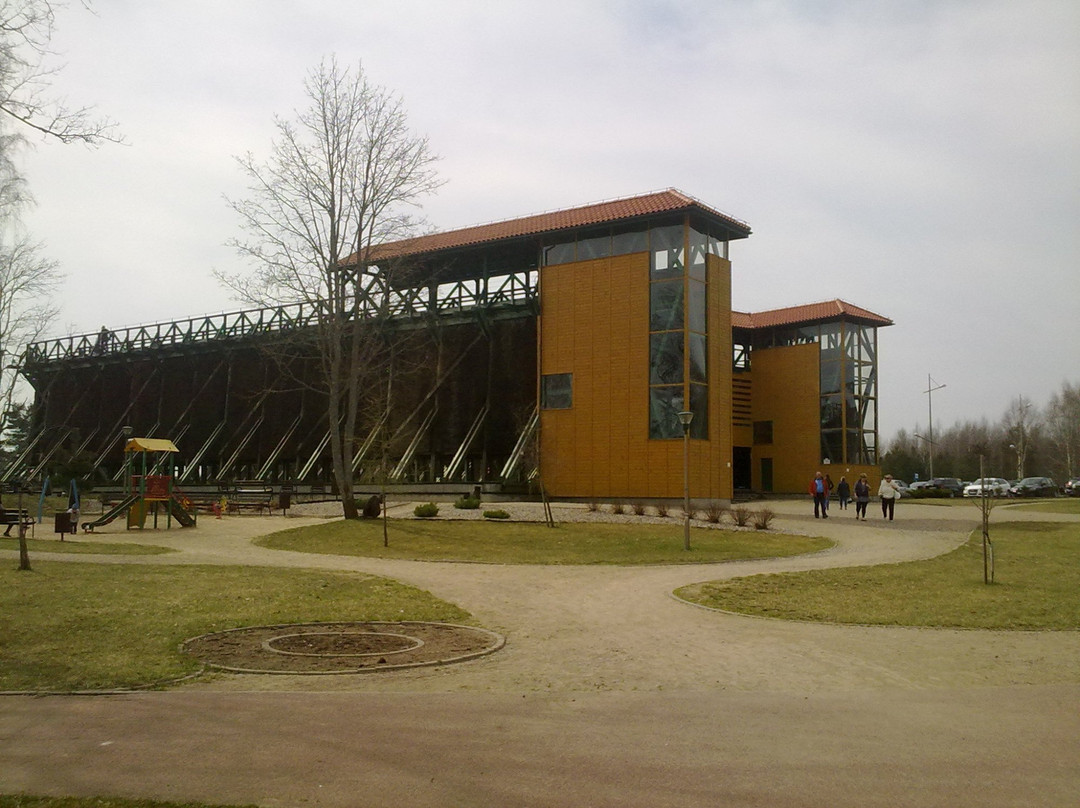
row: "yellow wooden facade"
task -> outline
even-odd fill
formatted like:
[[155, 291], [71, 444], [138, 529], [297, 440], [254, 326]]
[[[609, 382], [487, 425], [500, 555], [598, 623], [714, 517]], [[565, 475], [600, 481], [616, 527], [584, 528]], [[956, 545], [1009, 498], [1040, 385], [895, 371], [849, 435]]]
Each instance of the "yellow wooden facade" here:
[[[565, 410], [542, 410], [540, 424], [541, 474], [546, 489], [553, 497], [650, 499], [677, 498], [683, 495], [683, 439], [649, 439], [649, 254], [637, 253], [545, 267], [540, 271], [539, 374], [573, 373], [573, 406]], [[709, 254], [706, 267], [708, 335], [709, 438], [689, 440], [690, 488], [694, 499], [726, 499], [731, 497], [731, 266], [728, 260]]]

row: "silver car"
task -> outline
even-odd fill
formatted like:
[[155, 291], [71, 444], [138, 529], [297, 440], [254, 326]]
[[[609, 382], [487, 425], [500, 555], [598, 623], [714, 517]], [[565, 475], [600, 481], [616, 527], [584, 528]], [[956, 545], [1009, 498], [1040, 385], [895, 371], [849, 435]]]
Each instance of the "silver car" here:
[[969, 484], [964, 488], [963, 497], [980, 497], [984, 496], [984, 488], [986, 496], [997, 497], [1004, 497], [1009, 495], [1009, 482], [1003, 478], [989, 477], [991, 478], [981, 478]]

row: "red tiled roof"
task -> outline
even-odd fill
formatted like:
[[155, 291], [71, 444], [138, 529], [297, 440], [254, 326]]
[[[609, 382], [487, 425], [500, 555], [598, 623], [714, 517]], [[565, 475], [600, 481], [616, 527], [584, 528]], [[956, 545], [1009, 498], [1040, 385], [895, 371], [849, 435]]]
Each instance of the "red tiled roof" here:
[[732, 326], [737, 328], [752, 329], [805, 324], [841, 319], [845, 319], [881, 327], [893, 325], [893, 321], [872, 312], [839, 299], [754, 313], [732, 312]]
[[695, 210], [726, 225], [734, 233], [733, 238], [744, 238], [750, 235], [750, 227], [745, 223], [711, 208], [674, 188], [658, 192], [591, 204], [575, 208], [538, 214], [515, 219], [463, 228], [374, 246], [372, 250], [374, 259], [420, 254], [532, 235], [620, 221], [648, 215]]

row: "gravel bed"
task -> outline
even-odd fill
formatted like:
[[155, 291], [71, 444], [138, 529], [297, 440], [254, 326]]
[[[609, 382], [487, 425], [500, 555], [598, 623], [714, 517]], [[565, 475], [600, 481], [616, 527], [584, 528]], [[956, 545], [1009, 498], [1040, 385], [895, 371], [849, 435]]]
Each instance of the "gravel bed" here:
[[[658, 516], [654, 507], [648, 507], [644, 515], [636, 515], [628, 510], [622, 514], [611, 513], [611, 505], [603, 505], [597, 510], [590, 510], [588, 505], [583, 503], [552, 503], [551, 508], [555, 522], [607, 523], [612, 524], [681, 524], [683, 516], [681, 507], [671, 508], [667, 517]], [[484, 520], [484, 510], [502, 510], [510, 515], [507, 521], [526, 522], [544, 522], [543, 504], [533, 502], [486, 502], [477, 509], [458, 509], [450, 502], [440, 502], [438, 515], [428, 520]], [[294, 505], [289, 511], [290, 516], [325, 518], [337, 518], [341, 516], [340, 502], [319, 502]], [[389, 502], [388, 516], [393, 519], [416, 519], [414, 508], [425, 502], [418, 500], [406, 502]], [[718, 524], [705, 520], [699, 510], [692, 523], [695, 528], [718, 528], [730, 530], [754, 530], [753, 526], [736, 527], [727, 514]], [[752, 513], [766, 506], [747, 506]]]

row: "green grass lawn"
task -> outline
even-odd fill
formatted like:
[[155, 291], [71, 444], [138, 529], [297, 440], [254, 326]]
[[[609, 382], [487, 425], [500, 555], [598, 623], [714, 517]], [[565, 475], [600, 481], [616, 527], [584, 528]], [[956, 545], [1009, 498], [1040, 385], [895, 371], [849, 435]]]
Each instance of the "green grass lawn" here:
[[426, 620], [473, 624], [470, 614], [421, 590], [380, 577], [361, 574], [263, 568], [79, 563], [37, 560], [31, 572], [17, 571], [15, 563], [0, 566], [0, 690], [64, 691], [138, 686], [186, 675], [200, 669], [197, 661], [178, 652], [178, 645], [189, 637], [234, 627], [299, 622], [351, 620]]
[[1080, 515], [1080, 496], [1071, 498], [1039, 500], [1022, 504], [1015, 500], [1010, 501], [1010, 509], [1014, 508], [1048, 513], [1071, 514]]
[[[27, 537], [27, 546], [33, 565], [33, 555], [37, 553], [107, 554], [120, 555], [154, 555], [177, 552], [174, 549], [160, 546], [123, 543], [112, 543], [81, 539], [68, 539], [62, 542], [58, 538], [42, 539], [34, 539]], [[19, 544], [17, 538], [0, 536], [0, 550], [19, 551]]]
[[590, 564], [634, 565], [718, 562], [741, 559], [790, 556], [823, 550], [833, 545], [829, 539], [764, 532], [692, 528], [690, 552], [685, 551], [682, 523], [674, 520], [670, 525], [638, 525], [599, 523], [561, 523], [553, 529], [538, 523], [500, 523], [485, 521], [459, 521], [391, 520], [388, 547], [383, 546], [382, 522], [378, 520], [340, 521], [288, 530], [258, 539], [256, 543], [266, 548], [313, 553], [438, 561], [467, 561], [512, 564], [542, 564], [553, 565]]
[[787, 619], [859, 624], [1002, 629], [1080, 629], [1080, 531], [1075, 524], [1041, 523], [1008, 523], [991, 527], [995, 554], [995, 584], [984, 585], [981, 537], [977, 532], [967, 544], [940, 558], [899, 564], [766, 575], [697, 584], [679, 589], [675, 594], [694, 603], [735, 612]]

